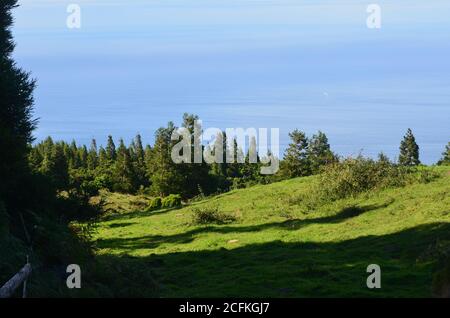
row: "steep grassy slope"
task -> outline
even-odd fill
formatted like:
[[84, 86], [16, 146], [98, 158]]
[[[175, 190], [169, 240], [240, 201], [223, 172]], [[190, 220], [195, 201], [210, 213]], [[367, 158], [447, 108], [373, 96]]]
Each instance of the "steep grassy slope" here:
[[[111, 216], [102, 221], [95, 237], [98, 245], [98, 259], [105, 264], [116, 266], [123, 275], [143, 276], [143, 281], [156, 283], [158, 296], [269, 296], [273, 297], [382, 296], [431, 296], [431, 283], [438, 246], [446, 246], [450, 239], [450, 175], [448, 169], [443, 172], [444, 177], [427, 184], [416, 184], [338, 201], [312, 210], [306, 210], [298, 196], [309, 191], [315, 177], [294, 179], [269, 185], [234, 191], [202, 201], [181, 209], [146, 212], [135, 211]], [[237, 220], [231, 224], [199, 226], [192, 224], [192, 207], [217, 207], [222, 212], [235, 216]], [[380, 264], [382, 273], [382, 289], [370, 290], [366, 287], [366, 266], [373, 263]], [[154, 295], [147, 284], [134, 283], [127, 292], [135, 296]]]

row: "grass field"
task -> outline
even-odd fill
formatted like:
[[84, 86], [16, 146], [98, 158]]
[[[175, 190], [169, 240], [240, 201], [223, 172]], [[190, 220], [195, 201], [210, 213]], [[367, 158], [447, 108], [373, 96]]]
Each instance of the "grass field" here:
[[[307, 210], [299, 198], [310, 190], [317, 177], [301, 178], [234, 191], [200, 201], [179, 209], [146, 212], [133, 208], [133, 197], [116, 195], [107, 199], [117, 213], [111, 213], [101, 221], [94, 239], [98, 247], [97, 254], [99, 261], [111, 266], [134, 282], [122, 294], [129, 296], [189, 297], [246, 296], [290, 297], [329, 297], [333, 296], [352, 297], [431, 297], [432, 276], [436, 263], [436, 255], [443, 246], [450, 246], [450, 168], [441, 169], [443, 177], [429, 183], [389, 189], [323, 205], [311, 210]], [[191, 209], [195, 208], [216, 207], [219, 211], [235, 217], [235, 221], [227, 224], [193, 225]], [[367, 266], [373, 263], [381, 266], [382, 288], [371, 290], [366, 287]]]

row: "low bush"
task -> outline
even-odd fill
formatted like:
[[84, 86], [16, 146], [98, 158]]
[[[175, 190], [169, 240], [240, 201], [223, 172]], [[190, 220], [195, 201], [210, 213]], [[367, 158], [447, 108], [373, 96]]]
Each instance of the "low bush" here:
[[333, 201], [358, 195], [358, 194], [373, 190], [377, 190], [389, 187], [405, 186], [410, 180], [411, 168], [404, 167], [393, 164], [386, 160], [375, 160], [359, 156], [356, 158], [349, 158], [337, 163], [326, 166], [319, 177], [319, 182], [316, 190], [320, 199], [327, 201]]
[[440, 174], [437, 172], [433, 170], [427, 169], [420, 169], [415, 175], [416, 180], [415, 181], [419, 183], [423, 183], [424, 184], [429, 183], [440, 177]]
[[180, 207], [181, 205], [181, 196], [177, 194], [172, 194], [162, 199], [162, 208], [171, 208]]
[[151, 199], [147, 209], [149, 211], [160, 209], [162, 206], [162, 201], [161, 197], [156, 197], [152, 199]]
[[220, 212], [218, 207], [213, 207], [207, 206], [205, 207], [196, 207], [192, 208], [192, 218], [193, 224], [201, 225], [210, 224], [214, 223], [219, 224], [229, 223], [235, 221], [236, 218], [234, 216], [230, 215]]

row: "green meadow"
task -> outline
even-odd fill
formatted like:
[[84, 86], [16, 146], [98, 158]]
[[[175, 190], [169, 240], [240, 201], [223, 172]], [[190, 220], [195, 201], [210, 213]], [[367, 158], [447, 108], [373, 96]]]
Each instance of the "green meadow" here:
[[[181, 208], [145, 211], [145, 197], [104, 193], [107, 213], [100, 221], [93, 239], [96, 246], [96, 257], [104, 271], [113, 268], [127, 283], [117, 282], [117, 288], [128, 286], [115, 294], [131, 296], [182, 297], [389, 297], [429, 297], [433, 295], [432, 287], [434, 274], [438, 268], [439, 255], [450, 247], [450, 167], [436, 167], [441, 177], [428, 183], [416, 183], [401, 187], [370, 192], [312, 207], [303, 201], [318, 180], [317, 176], [299, 178], [237, 190], [189, 203]], [[200, 209], [214, 209], [229, 217], [229, 221], [200, 225], [193, 222], [193, 212]], [[381, 268], [381, 289], [369, 289], [366, 285], [368, 264], [378, 264]]]

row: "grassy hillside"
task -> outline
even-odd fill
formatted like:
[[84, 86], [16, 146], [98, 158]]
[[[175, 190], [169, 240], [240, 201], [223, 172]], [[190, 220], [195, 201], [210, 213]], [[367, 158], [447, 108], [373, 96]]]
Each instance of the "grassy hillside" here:
[[[132, 207], [132, 197], [115, 195], [108, 201], [119, 213], [111, 214], [101, 221], [96, 235], [98, 259], [106, 266], [112, 266], [133, 282], [123, 294], [129, 296], [193, 297], [208, 296], [261, 296], [278, 297], [377, 296], [408, 297], [431, 296], [432, 275], [436, 264], [436, 256], [441, 248], [450, 246], [450, 170], [446, 168], [441, 170], [443, 177], [426, 184], [416, 184], [363, 195], [326, 204], [313, 209], [306, 208], [301, 198], [310, 191], [317, 177], [301, 178], [234, 191], [194, 203], [184, 208], [149, 212], [123, 210], [120, 206]], [[194, 225], [192, 221], [193, 208], [214, 208], [236, 218], [235, 222], [219, 225]], [[366, 266], [373, 263], [380, 264], [382, 273], [382, 289], [370, 290], [366, 287]]]

